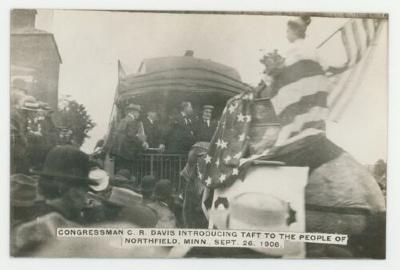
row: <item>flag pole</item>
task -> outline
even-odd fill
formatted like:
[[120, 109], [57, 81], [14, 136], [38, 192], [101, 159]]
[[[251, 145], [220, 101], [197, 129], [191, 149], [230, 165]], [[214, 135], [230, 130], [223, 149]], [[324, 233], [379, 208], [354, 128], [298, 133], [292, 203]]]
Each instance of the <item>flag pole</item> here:
[[336, 34], [340, 31], [341, 31], [342, 28], [346, 26], [345, 25], [351, 21], [352, 20], [349, 20], [346, 22], [340, 27], [335, 31], [332, 33], [324, 40], [315, 48], [318, 49], [322, 47], [324, 45]]

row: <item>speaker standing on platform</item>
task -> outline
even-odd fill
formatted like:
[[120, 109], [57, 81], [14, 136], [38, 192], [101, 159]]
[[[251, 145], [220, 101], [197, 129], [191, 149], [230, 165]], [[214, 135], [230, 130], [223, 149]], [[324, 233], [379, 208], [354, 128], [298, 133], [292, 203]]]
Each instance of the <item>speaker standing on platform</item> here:
[[195, 136], [196, 142], [200, 142], [201, 141], [206, 142], [210, 142], [215, 131], [217, 126], [217, 121], [213, 120], [212, 119], [212, 113], [214, 109], [215, 108], [211, 105], [204, 105], [203, 108], [202, 116], [201, 117], [197, 122], [195, 126]]

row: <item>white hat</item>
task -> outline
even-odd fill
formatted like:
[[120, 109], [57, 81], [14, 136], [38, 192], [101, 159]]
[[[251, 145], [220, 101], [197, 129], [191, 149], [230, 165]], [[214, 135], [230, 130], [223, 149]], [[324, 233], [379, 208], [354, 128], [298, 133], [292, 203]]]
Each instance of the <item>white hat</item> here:
[[252, 192], [246, 192], [238, 195], [231, 200], [229, 210], [229, 223], [228, 227], [231, 229], [245, 229], [275, 231], [284, 231], [288, 229], [287, 221], [289, 217], [289, 207], [288, 203], [274, 196], [262, 193]]
[[[229, 212], [228, 229], [235, 229], [252, 230], [268, 232], [277, 232], [281, 231], [284, 232], [288, 231], [288, 227], [287, 223], [289, 216], [289, 204], [286, 202], [272, 195], [254, 192], [248, 192], [240, 194], [232, 199], [230, 203]], [[284, 256], [286, 252], [284, 248], [250, 248], [256, 251], [271, 256]]]
[[95, 184], [89, 186], [93, 191], [98, 192], [103, 191], [108, 187], [109, 183], [109, 175], [105, 171], [98, 168], [95, 169], [90, 171], [89, 176], [89, 178], [95, 182]]

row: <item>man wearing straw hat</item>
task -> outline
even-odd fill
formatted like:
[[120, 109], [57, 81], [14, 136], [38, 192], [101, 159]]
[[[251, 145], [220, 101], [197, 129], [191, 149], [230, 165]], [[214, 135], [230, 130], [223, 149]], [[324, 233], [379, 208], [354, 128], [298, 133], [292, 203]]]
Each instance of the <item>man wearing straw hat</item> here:
[[11, 108], [10, 127], [10, 132], [11, 164], [11, 174], [18, 173], [23, 173], [25, 174], [29, 172], [30, 164], [28, 152], [28, 136], [29, 138], [28, 129], [28, 121], [31, 116], [40, 110], [40, 106], [36, 101], [36, 99], [30, 96], [24, 96], [21, 101], [20, 99], [15, 106]]

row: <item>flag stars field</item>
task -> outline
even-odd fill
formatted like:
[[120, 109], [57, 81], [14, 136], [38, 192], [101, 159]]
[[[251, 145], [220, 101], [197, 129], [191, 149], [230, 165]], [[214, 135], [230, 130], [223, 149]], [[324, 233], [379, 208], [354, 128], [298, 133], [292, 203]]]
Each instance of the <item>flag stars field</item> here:
[[239, 174], [239, 170], [236, 168], [235, 167], [232, 171], [232, 175], [238, 175]]
[[245, 116], [241, 113], [239, 113], [237, 117], [238, 122], [244, 122], [245, 118]]
[[209, 186], [210, 185], [212, 180], [211, 177], [208, 177], [205, 181], [206, 185]]
[[239, 141], [244, 141], [246, 136], [246, 135], [247, 134], [243, 133], [239, 135]]
[[219, 139], [216, 144], [217, 146], [218, 147], [222, 149], [228, 148], [227, 147], [227, 142], [226, 142], [223, 140]]
[[232, 159], [232, 158], [229, 154], [228, 156], [226, 156], [224, 160], [226, 164], [228, 162]]

